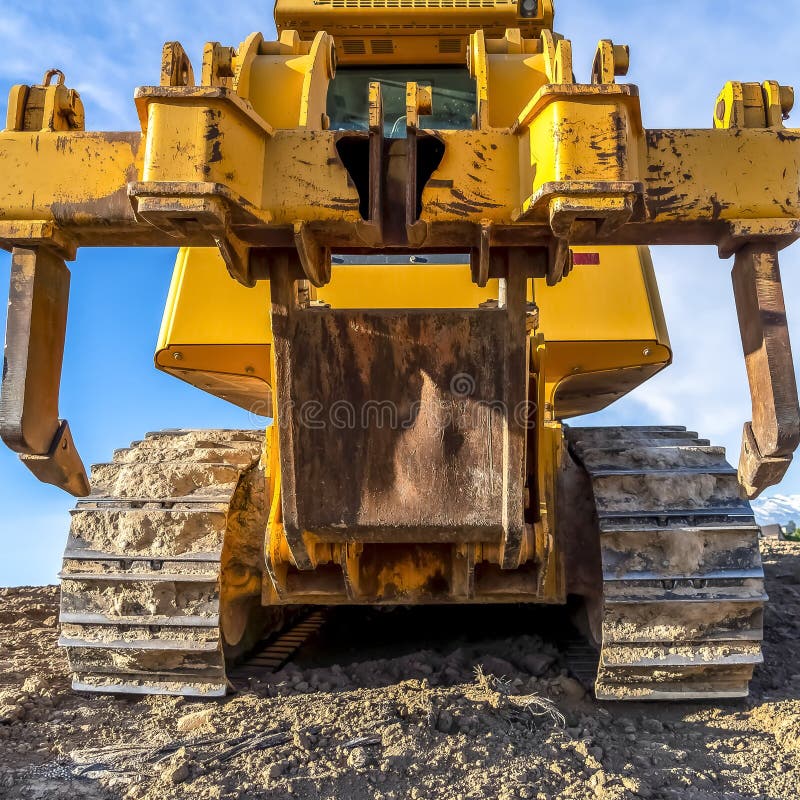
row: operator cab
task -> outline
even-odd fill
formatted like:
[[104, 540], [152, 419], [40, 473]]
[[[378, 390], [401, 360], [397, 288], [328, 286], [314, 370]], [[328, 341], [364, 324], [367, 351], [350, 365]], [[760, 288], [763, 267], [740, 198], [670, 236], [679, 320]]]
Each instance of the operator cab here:
[[381, 83], [384, 114], [384, 136], [388, 138], [403, 138], [406, 134], [406, 84], [413, 81], [422, 86], [430, 86], [432, 90], [432, 114], [421, 119], [424, 128], [451, 130], [472, 128], [476, 104], [476, 85], [466, 68], [455, 66], [348, 67], [339, 69], [330, 84], [327, 101], [327, 112], [332, 130], [368, 131], [368, 87], [371, 82]]

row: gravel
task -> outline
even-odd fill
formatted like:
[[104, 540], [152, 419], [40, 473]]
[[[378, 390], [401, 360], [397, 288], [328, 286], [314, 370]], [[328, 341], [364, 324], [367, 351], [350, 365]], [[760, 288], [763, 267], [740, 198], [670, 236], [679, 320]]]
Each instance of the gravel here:
[[800, 544], [763, 542], [770, 600], [766, 617], [765, 665], [757, 670], [749, 699], [715, 703], [648, 704], [596, 703], [567, 671], [562, 653], [534, 630], [518, 636], [462, 640], [425, 641], [411, 653], [371, 647], [339, 663], [307, 658], [252, 683], [249, 689], [211, 703], [164, 697], [77, 696], [69, 687], [65, 658], [57, 647], [57, 587], [0, 589], [0, 798], [96, 798], [155, 799], [328, 798], [403, 800], [410, 798], [457, 800], [673, 798], [683, 800], [800, 798]]

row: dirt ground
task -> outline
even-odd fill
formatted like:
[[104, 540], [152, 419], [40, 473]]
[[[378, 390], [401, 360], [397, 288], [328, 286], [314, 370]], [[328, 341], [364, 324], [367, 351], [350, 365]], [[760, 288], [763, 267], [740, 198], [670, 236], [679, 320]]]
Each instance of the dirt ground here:
[[[459, 638], [455, 628], [442, 630], [437, 644], [429, 629], [410, 653], [378, 641], [334, 663], [314, 652], [244, 691], [215, 702], [191, 701], [165, 697], [123, 698], [75, 695], [69, 687], [65, 658], [56, 646], [57, 588], [0, 589], [0, 797], [7, 798], [285, 798], [440, 798], [444, 800], [586, 798], [671, 798], [688, 800], [800, 798], [800, 544], [770, 542], [763, 545], [770, 597], [763, 665], [757, 672], [749, 699], [719, 703], [652, 704], [597, 704], [566, 671], [565, 657], [550, 639], [531, 634], [507, 636], [501, 628], [483, 633], [483, 638]], [[435, 626], [448, 623], [440, 611]]]

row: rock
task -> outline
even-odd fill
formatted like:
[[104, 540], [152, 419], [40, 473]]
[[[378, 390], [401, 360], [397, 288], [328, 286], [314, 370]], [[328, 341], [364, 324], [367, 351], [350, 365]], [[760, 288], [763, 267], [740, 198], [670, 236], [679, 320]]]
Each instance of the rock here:
[[499, 678], [508, 678], [512, 676], [516, 670], [510, 662], [504, 659], [492, 655], [488, 655], [481, 658], [479, 663], [485, 672], [493, 675]]
[[210, 724], [213, 710], [209, 708], [187, 714], [178, 719], [176, 727], [178, 732], [184, 733], [197, 730]]
[[458, 722], [460, 730], [465, 733], [469, 733], [476, 729], [479, 721], [477, 716], [469, 714], [461, 716]]
[[161, 776], [163, 782], [175, 785], [185, 782], [190, 777], [190, 768], [191, 760], [185, 748], [180, 748], [166, 763]]
[[558, 677], [553, 681], [553, 685], [559, 689], [570, 701], [581, 701], [587, 692], [581, 683], [575, 679], [568, 676], [563, 675]]
[[168, 782], [176, 785], [185, 781], [189, 776], [189, 769], [186, 763], [177, 765], [166, 772], [165, 777]]
[[300, 731], [293, 734], [293, 741], [296, 747], [297, 747], [301, 750], [306, 751], [310, 750], [314, 744], [314, 737], [310, 734], [304, 731]]
[[263, 777], [268, 781], [279, 777], [284, 774], [286, 766], [285, 761], [276, 761], [266, 767], [263, 772]]
[[454, 723], [453, 717], [446, 709], [439, 712], [436, 725], [437, 730], [443, 733], [449, 733], [452, 731]]
[[367, 750], [363, 747], [353, 747], [350, 751], [347, 758], [347, 762], [350, 767], [357, 769], [362, 769], [368, 765], [371, 759]]
[[23, 691], [29, 695], [39, 695], [50, 688], [49, 683], [45, 680], [38, 676], [30, 676], [23, 682]]
[[4, 704], [0, 706], [0, 724], [10, 724], [15, 722], [24, 718], [25, 714], [25, 709], [20, 705]]
[[790, 716], [780, 721], [779, 721], [775, 728], [775, 738], [779, 746], [786, 752], [794, 753], [800, 751], [800, 716]]
[[664, 726], [660, 720], [651, 718], [643, 719], [642, 726], [646, 732], [653, 734], [660, 734], [664, 732]]
[[534, 676], [539, 677], [543, 676], [547, 671], [555, 662], [555, 658], [549, 654], [538, 652], [540, 653], [530, 653], [524, 656], [521, 661], [522, 665], [527, 672]]

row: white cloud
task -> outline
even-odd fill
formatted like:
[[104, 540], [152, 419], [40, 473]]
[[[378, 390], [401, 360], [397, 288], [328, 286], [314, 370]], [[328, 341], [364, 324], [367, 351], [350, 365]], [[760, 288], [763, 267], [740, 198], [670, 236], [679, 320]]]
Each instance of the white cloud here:
[[250, 32], [261, 30], [267, 35], [274, 31], [271, 14], [252, 4], [239, 1], [223, 3], [200, 0], [188, 4], [171, 0], [158, 4], [136, 0], [120, 4], [95, 1], [55, 5], [41, 2], [6, 4], [0, 24], [0, 43], [4, 56], [0, 64], [0, 94], [4, 95], [11, 84], [38, 82], [48, 68], [57, 67], [64, 71], [68, 85], [79, 90], [87, 110], [87, 127], [103, 130], [131, 129], [138, 125], [132, 98], [135, 86], [156, 84], [159, 80], [161, 48], [164, 42], [177, 39], [184, 44], [199, 75], [203, 44], [210, 39], [237, 46]]
[[777, 494], [767, 497], [755, 499], [752, 504], [757, 520], [761, 525], [776, 524], [784, 524], [791, 520], [793, 520], [800, 525], [800, 494], [789, 495]]

